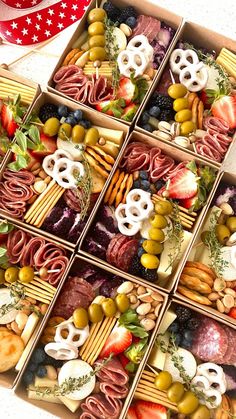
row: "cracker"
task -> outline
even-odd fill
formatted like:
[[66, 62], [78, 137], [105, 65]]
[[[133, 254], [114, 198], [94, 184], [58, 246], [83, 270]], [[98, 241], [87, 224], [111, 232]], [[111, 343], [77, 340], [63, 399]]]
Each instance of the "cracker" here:
[[76, 53], [80, 52], [81, 51], [77, 48], [73, 49], [66, 55], [66, 56], [62, 64], [62, 66], [66, 66], [68, 65], [70, 60], [73, 58]]
[[51, 210], [56, 204], [64, 193], [65, 191], [65, 189], [61, 187], [58, 188], [61, 188], [57, 190], [57, 191], [52, 197], [43, 211], [42, 211], [37, 220], [35, 223], [35, 226], [39, 228], [41, 227], [45, 219]]
[[37, 199], [30, 207], [26, 214], [25, 213], [24, 219], [27, 221], [30, 217], [34, 211], [38, 206], [40, 202], [44, 200], [44, 199], [47, 195], [51, 188], [55, 186], [53, 185], [56, 185], [56, 183], [53, 179], [48, 185], [47, 189], [40, 195]]
[[[115, 163], [115, 159], [110, 155], [108, 154], [102, 149], [97, 146], [93, 146], [92, 148], [99, 154], [104, 157], [105, 160], [112, 165]], [[88, 150], [88, 147], [87, 148]]]
[[78, 51], [70, 60], [68, 64], [68, 65], [72, 65], [76, 63], [77, 59], [81, 57], [79, 56], [82, 56], [84, 52], [82, 51]]
[[96, 345], [97, 341], [99, 340], [101, 335], [105, 329], [107, 324], [108, 318], [106, 318], [97, 324], [99, 324], [99, 326], [95, 334], [95, 331], [90, 338], [90, 335], [89, 337], [90, 343], [86, 348], [83, 354], [82, 356], [81, 354], [81, 358], [86, 361]]
[[88, 339], [86, 340], [84, 344], [80, 349], [80, 357], [85, 356], [86, 352], [88, 352], [92, 346], [94, 341], [95, 336], [96, 336], [99, 329], [102, 323], [102, 321], [100, 322], [95, 324], [94, 323], [90, 329], [90, 331]]
[[118, 181], [120, 173], [120, 169], [118, 168], [114, 174], [112, 180], [111, 178], [111, 182], [105, 195], [104, 202], [105, 203], [107, 203], [112, 192], [114, 186], [117, 181]]
[[200, 100], [198, 104], [197, 113], [198, 111], [197, 120], [198, 128], [201, 129], [203, 129], [203, 118], [204, 106], [202, 101]]
[[0, 339], [0, 372], [4, 372], [9, 370], [15, 366], [19, 360], [24, 350], [25, 345], [21, 337], [14, 334], [10, 334]]
[[115, 200], [117, 194], [121, 184], [125, 176], [125, 174], [126, 173], [122, 172], [121, 173], [110, 196], [108, 202], [109, 205], [112, 205]]
[[28, 222], [32, 224], [36, 221], [38, 215], [45, 207], [45, 206], [50, 199], [51, 196], [57, 191], [58, 187], [58, 186], [56, 183], [47, 193], [45, 197], [39, 202], [39, 199], [41, 195], [39, 195], [38, 199], [34, 202], [37, 203], [31, 215], [27, 221]]
[[110, 321], [107, 324], [102, 334], [100, 334], [100, 338], [97, 342], [94, 348], [87, 361], [92, 366], [97, 359], [105, 343], [113, 329], [117, 321], [117, 318], [112, 317], [114, 318], [109, 318]]

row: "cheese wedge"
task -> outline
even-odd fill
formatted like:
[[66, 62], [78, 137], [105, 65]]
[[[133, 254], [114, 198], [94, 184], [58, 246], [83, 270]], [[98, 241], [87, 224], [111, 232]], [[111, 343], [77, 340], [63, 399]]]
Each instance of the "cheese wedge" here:
[[163, 317], [163, 318], [160, 325], [158, 334], [162, 334], [166, 333], [166, 332], [169, 327], [174, 321], [177, 317], [177, 315], [172, 310], [168, 310]]
[[98, 126], [93, 125], [92, 127], [97, 129], [99, 133], [99, 136], [104, 138], [105, 139], [115, 143], [116, 144], [121, 145], [121, 144], [123, 140], [123, 131], [110, 129]]
[[[166, 353], [162, 352], [158, 346], [159, 345], [154, 345], [148, 360], [148, 364], [160, 370], [163, 370], [164, 368], [166, 357]], [[157, 339], [157, 343], [161, 341], [163, 341], [164, 342], [166, 347], [168, 346], [169, 342], [169, 334], [167, 333], [164, 334], [166, 335], [160, 336]]]
[[31, 313], [28, 319], [24, 329], [21, 335], [22, 340], [23, 340], [25, 345], [27, 344], [31, 337], [39, 321], [39, 318], [36, 313]]
[[75, 413], [78, 409], [79, 408], [82, 401], [78, 400], [74, 400], [70, 399], [65, 396], [59, 396], [58, 399], [73, 413]]
[[52, 395], [40, 394], [35, 390], [29, 389], [28, 390], [27, 394], [29, 399], [43, 401], [49, 402], [51, 403], [62, 404], [62, 401], [58, 398]]

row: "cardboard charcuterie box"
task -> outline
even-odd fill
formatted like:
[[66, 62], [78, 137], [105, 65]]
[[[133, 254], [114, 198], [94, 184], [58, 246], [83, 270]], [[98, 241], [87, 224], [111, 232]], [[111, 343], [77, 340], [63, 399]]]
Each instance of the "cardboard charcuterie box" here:
[[[211, 63], [207, 67], [207, 71], [213, 69], [211, 72], [218, 71], [217, 62], [216, 60], [216, 67], [212, 64], [211, 53], [215, 57], [223, 57], [222, 50], [223, 48], [225, 55], [229, 50], [229, 54], [236, 52], [236, 45], [235, 40], [226, 37], [202, 26], [192, 22], [186, 21], [179, 32], [175, 45], [172, 49], [172, 53], [176, 49], [186, 49], [189, 47], [183, 45], [186, 43], [193, 46], [193, 51], [198, 53], [199, 49], [203, 49], [203, 54], [209, 53], [208, 62]], [[229, 154], [235, 139], [235, 129], [228, 129], [229, 142], [223, 146], [224, 150], [223, 154], [218, 159], [213, 157], [214, 153], [214, 144], [212, 147], [212, 157], [202, 152], [196, 150], [196, 138], [201, 138], [195, 136], [195, 140], [190, 140], [191, 143], [180, 145], [180, 142], [175, 141], [175, 137], [182, 136], [186, 138], [189, 136], [179, 131], [169, 132], [158, 128], [158, 121], [162, 121], [161, 115], [155, 119], [156, 124], [154, 129], [154, 124], [149, 135], [154, 138], [158, 138], [165, 143], [170, 143], [177, 149], [186, 149], [195, 156], [198, 155], [203, 159], [219, 167], [225, 162]], [[171, 51], [165, 64], [165, 68], [158, 74], [149, 94], [138, 114], [135, 124], [135, 130], [139, 131], [143, 133], [148, 132], [143, 127], [142, 117], [145, 111], [150, 110], [150, 100], [158, 93], [166, 95], [170, 98], [167, 91], [169, 86], [175, 83], [179, 83], [179, 75], [174, 73], [170, 74], [170, 63]], [[202, 102], [205, 109], [205, 117], [208, 116], [209, 107], [207, 104], [207, 91], [214, 90], [217, 98], [217, 91], [219, 87], [214, 81], [218, 78], [222, 78], [222, 76], [209, 72], [209, 86], [197, 92], [199, 99], [199, 103]], [[194, 137], [194, 132], [198, 128], [207, 130], [203, 122], [203, 127], [199, 127], [199, 120], [196, 127], [192, 135]], [[171, 125], [177, 112], [177, 111], [176, 110], [168, 121]], [[189, 103], [190, 111], [192, 108], [192, 121], [194, 118], [194, 112], [191, 103]], [[207, 66], [207, 56], [205, 55], [204, 62]], [[226, 94], [228, 90], [225, 88]], [[227, 61], [224, 65], [227, 66]]]
[[11, 71], [0, 68], [0, 89], [1, 111], [0, 130], [1, 134], [0, 155], [0, 170], [7, 158], [9, 148], [14, 136], [15, 126], [11, 127], [8, 135], [7, 123], [12, 121], [7, 121], [3, 120], [2, 107], [3, 103], [15, 102], [19, 94], [21, 100], [16, 101], [18, 106], [19, 104], [22, 108], [22, 114], [19, 115], [19, 110], [14, 107], [13, 106], [13, 110], [23, 121], [26, 117], [31, 108], [34, 102], [41, 91], [39, 85], [36, 83], [12, 72]]
[[[165, 53], [158, 63], [152, 75], [148, 80], [149, 84], [148, 90], [146, 92], [145, 97], [148, 97], [151, 87], [155, 81], [158, 74], [161, 72], [166, 61], [169, 53], [172, 49], [177, 37], [183, 23], [183, 19], [179, 16], [157, 5], [153, 6], [149, 1], [144, 1], [146, 2], [141, 4], [139, 3], [135, 4], [135, 9], [138, 15], [145, 14], [146, 16], [150, 16], [159, 20], [163, 23], [163, 27], [168, 26], [168, 28], [172, 28], [175, 33], [171, 35], [171, 39], [168, 43], [168, 47], [165, 49]], [[87, 25], [87, 18], [90, 10], [94, 8], [96, 4], [95, 0], [90, 3], [89, 8], [83, 17], [78, 27], [61, 56], [48, 82], [48, 90], [66, 97], [66, 91], [65, 93], [55, 89], [54, 76], [59, 69], [63, 67], [64, 60], [69, 56], [70, 51], [77, 49], [77, 53], [82, 45], [82, 43], [78, 42], [83, 32], [85, 32]], [[128, 0], [114, 0], [114, 5], [121, 8], [134, 5]], [[132, 119], [121, 119], [125, 123], [129, 126], [131, 126], [136, 117], [136, 113]], [[108, 113], [112, 119], [119, 119], [115, 114]], [[74, 63], [73, 54], [69, 64]], [[73, 95], [68, 92], [68, 94], [74, 101]], [[143, 100], [138, 106], [140, 109], [142, 106]], [[159, 47], [163, 46], [162, 42]], [[130, 40], [128, 36], [126, 40]], [[104, 63], [108, 63], [105, 59]], [[91, 109], [91, 105], [87, 105]], [[100, 5], [103, 5], [103, 0]], [[83, 42], [84, 45], [86, 39]]]
[[[128, 142], [121, 155], [118, 162], [117, 171], [119, 171], [119, 179], [117, 179], [115, 174], [108, 185], [100, 204], [94, 213], [91, 222], [84, 231], [79, 247], [79, 253], [87, 257], [97, 261], [107, 266], [112, 265], [114, 270], [120, 273], [123, 267], [116, 266], [116, 262], [108, 262], [106, 252], [110, 242], [116, 240], [121, 235], [129, 235], [129, 231], [123, 231], [116, 225], [117, 213], [119, 207], [123, 209], [122, 205], [126, 203], [128, 185], [122, 189], [122, 193], [120, 196], [117, 186], [123, 178], [127, 178], [129, 171], [124, 165], [122, 159], [124, 155], [133, 154], [130, 147], [131, 142], [137, 144], [145, 148], [139, 153], [146, 153], [145, 146], [158, 150], [163, 158], [171, 159], [176, 164], [183, 162], [184, 167], [187, 162], [195, 162], [198, 167], [205, 167], [214, 175], [213, 177], [217, 183], [217, 168], [210, 163], [205, 164], [205, 161], [198, 157], [194, 158], [193, 155], [184, 150], [175, 149], [169, 144], [164, 143], [159, 140], [140, 132], [133, 131], [129, 137]], [[177, 257], [170, 259], [170, 264], [167, 263], [169, 253], [175, 252], [173, 244], [167, 244], [165, 252], [165, 240], [164, 244], [163, 257], [158, 255], [160, 263], [156, 272], [155, 277], [150, 278], [152, 285], [169, 293], [172, 291], [179, 274], [179, 270], [182, 265], [182, 260], [187, 252], [202, 220], [206, 211], [206, 206], [204, 205], [198, 212], [191, 212], [180, 206], [176, 209], [180, 226], [182, 230], [181, 235], [181, 247], [178, 247]], [[139, 268], [138, 274], [132, 273], [129, 269], [132, 263], [128, 267], [123, 274], [126, 278], [138, 279], [147, 284], [149, 279], [144, 277]], [[135, 235], [136, 241], [140, 239], [150, 239], [142, 229], [152, 228], [151, 224], [146, 227], [142, 227], [140, 231]], [[208, 191], [205, 204], [209, 202], [214, 191], [215, 184], [214, 181], [209, 191]], [[136, 172], [130, 170], [133, 181], [131, 187], [136, 190], [134, 177]], [[140, 260], [141, 257], [136, 249], [133, 259], [138, 254]], [[166, 274], [167, 269], [166, 265], [171, 266], [170, 271]], [[159, 199], [158, 191], [153, 195]], [[168, 231], [164, 239], [170, 238]], [[111, 225], [112, 218], [115, 223], [115, 227]], [[133, 233], [131, 233], [129, 238], [131, 241]], [[118, 202], [114, 199], [118, 196]], [[150, 170], [145, 165], [146, 170]], [[123, 257], [126, 258], [125, 251]]]
[[[83, 112], [84, 118], [88, 118], [93, 127], [97, 127], [102, 130], [99, 135], [100, 137], [105, 136], [109, 139], [108, 145], [105, 145], [109, 150], [104, 151], [100, 147], [96, 153], [90, 146], [90, 148], [92, 155], [86, 155], [90, 159], [89, 170], [89, 177], [92, 182], [91, 188], [99, 188], [97, 189], [91, 189], [89, 196], [94, 198], [91, 202], [85, 216], [85, 220], [82, 225], [79, 223], [78, 216], [76, 222], [76, 216], [78, 211], [69, 210], [69, 216], [65, 215], [67, 226], [60, 227], [60, 232], [54, 233], [52, 226], [50, 228], [50, 222], [46, 229], [42, 228], [39, 229], [36, 225], [38, 218], [33, 221], [32, 217], [25, 219], [20, 215], [20, 219], [14, 216], [14, 211], [12, 213], [4, 209], [4, 204], [0, 209], [0, 213], [5, 217], [13, 221], [20, 226], [25, 225], [34, 232], [40, 232], [47, 237], [57, 239], [65, 245], [74, 249], [79, 239], [80, 233], [77, 231], [72, 234], [73, 238], [68, 234], [68, 223], [72, 229], [74, 225], [78, 226], [80, 224], [82, 229], [87, 221], [89, 224], [89, 219], [99, 202], [104, 190], [106, 182], [108, 182], [109, 178], [115, 170], [117, 157], [125, 143], [127, 138], [129, 129], [128, 126], [118, 121], [110, 119], [105, 115], [99, 114], [93, 110], [87, 108], [52, 93], [43, 92], [34, 103], [28, 115], [36, 115], [41, 107], [46, 103], [50, 103], [51, 105], [56, 107], [64, 105], [72, 112], [76, 110]], [[44, 172], [42, 179], [43, 181], [47, 175], [41, 166], [45, 155], [37, 157], [33, 156], [32, 165], [30, 161], [27, 171], [31, 178], [33, 172], [34, 182], [40, 179], [40, 171]], [[0, 170], [0, 176], [3, 181], [3, 188], [4, 186], [4, 174], [6, 170], [8, 170], [10, 163], [14, 163], [14, 153], [10, 152]], [[38, 195], [42, 195], [42, 200], [46, 200], [48, 205], [50, 204], [49, 199], [53, 198], [53, 193], [46, 193], [50, 189], [45, 190]], [[56, 145], [58, 141], [60, 141], [59, 149], [63, 149], [64, 145], [67, 141], [58, 140], [54, 135], [52, 142], [53, 150], [58, 149]], [[58, 214], [60, 214], [61, 201], [66, 213], [68, 208], [64, 200], [57, 197], [55, 201], [55, 206], [59, 204], [58, 210]], [[80, 153], [79, 144], [74, 147], [71, 141], [73, 158], [77, 161], [78, 159], [78, 153]], [[55, 212], [54, 221], [54, 225], [57, 221], [61, 221], [64, 215], [61, 214], [59, 218]], [[28, 209], [31, 208], [34, 213], [33, 207], [34, 202], [28, 204]], [[65, 188], [60, 187], [62, 192], [67, 192], [67, 186], [65, 183]], [[47, 217], [51, 215], [49, 209], [45, 214], [47, 223]], [[107, 170], [104, 169], [96, 159], [98, 159], [105, 166]], [[52, 185], [52, 180], [47, 184], [48, 188]], [[37, 125], [36, 121], [36, 126], [42, 127], [42, 122]], [[110, 154], [110, 147], [112, 150], [113, 158]], [[51, 208], [55, 208], [52, 203], [49, 207]], [[92, 174], [91, 169], [92, 164], [94, 168]], [[42, 213], [38, 210], [38, 217]], [[32, 170], [37, 166], [36, 171]], [[113, 139], [112, 135], [114, 135], [114, 143]], [[39, 202], [39, 210], [41, 204]], [[56, 190], [54, 190], [55, 194], [56, 197]], [[50, 175], [48, 178], [52, 179]], [[42, 209], [46, 206], [46, 202], [44, 206]], [[41, 142], [44, 141], [40, 139]], [[31, 159], [32, 154], [30, 154]]]
[[[41, 328], [41, 332], [34, 344], [34, 350], [39, 347], [46, 347], [45, 342], [53, 341], [53, 338], [47, 340], [47, 335], [48, 322], [50, 322], [50, 313], [53, 317], [51, 319], [63, 312], [65, 318], [69, 316], [68, 307], [63, 299], [67, 290], [70, 286], [71, 302], [72, 306], [75, 304], [72, 302], [75, 283], [67, 284], [68, 281], [72, 281], [74, 277], [83, 282], [86, 278], [90, 284], [94, 283], [95, 277], [105, 278], [108, 282], [113, 281], [116, 290], [118, 284], [128, 284], [122, 273], [118, 278], [117, 274], [112, 268], [106, 267], [96, 262], [83, 257], [76, 255], [73, 260], [57, 299], [51, 311], [48, 315], [44, 322], [44, 328]], [[56, 400], [49, 397], [48, 401], [44, 400], [44, 396], [39, 398], [34, 385], [38, 385], [44, 384], [41, 377], [41, 383], [37, 378], [29, 385], [27, 390], [24, 380], [29, 369], [27, 368], [21, 371], [21, 376], [16, 386], [15, 392], [16, 396], [35, 406], [39, 407], [48, 412], [58, 417], [69, 418], [77, 417], [81, 412], [80, 403], [72, 400], [68, 402], [68, 398], [62, 397]], [[130, 375], [130, 381], [125, 399], [122, 396], [122, 406], [120, 406], [119, 418], [124, 418], [127, 404], [132, 390], [132, 387], [140, 373], [145, 363], [150, 347], [155, 339], [159, 324], [163, 316], [167, 302], [167, 295], [161, 292], [156, 292], [152, 286], [146, 288], [150, 294], [155, 293], [161, 301], [159, 301], [159, 312], [153, 324], [153, 328], [148, 333], [148, 343], [145, 347], [145, 351], [139, 359], [134, 373]], [[99, 354], [105, 342], [114, 326], [114, 317], [102, 319], [101, 323], [90, 325], [91, 338], [88, 338], [88, 342], [86, 347], [78, 348], [83, 361], [93, 365], [95, 360], [99, 358]], [[137, 288], [143, 289], [142, 281], [128, 281], [129, 286], [133, 287], [133, 294], [138, 293]], [[104, 284], [97, 288], [96, 294], [102, 294], [105, 292]], [[103, 330], [103, 322], [112, 323], [110, 329]], [[118, 359], [118, 354], [113, 353], [113, 357]], [[30, 355], [34, 354], [33, 347]], [[118, 320], [121, 313], [117, 313]], [[51, 384], [56, 384], [55, 379]], [[114, 281], [118, 281], [115, 286]]]
[[[67, 272], [71, 263], [72, 255], [70, 247], [66, 247], [54, 240], [44, 239], [38, 234], [31, 231], [25, 226], [20, 226], [12, 221], [10, 222], [3, 217], [0, 217], [0, 226], [1, 232], [0, 237], [1, 271], [1, 284], [0, 288], [1, 298], [1, 361], [0, 386], [11, 388], [15, 385], [28, 358], [47, 316], [50, 311], [62, 285], [63, 279]], [[11, 363], [10, 359], [13, 349], [9, 349], [10, 343], [18, 355]], [[6, 342], [4, 339], [7, 334], [10, 338], [10, 342]], [[29, 284], [27, 274], [33, 275]], [[43, 266], [47, 273], [39, 271]], [[54, 273], [49, 272], [54, 267]], [[17, 315], [23, 317], [17, 320]], [[52, 275], [56, 275], [53, 280]], [[33, 270], [28, 274], [27, 271]]]

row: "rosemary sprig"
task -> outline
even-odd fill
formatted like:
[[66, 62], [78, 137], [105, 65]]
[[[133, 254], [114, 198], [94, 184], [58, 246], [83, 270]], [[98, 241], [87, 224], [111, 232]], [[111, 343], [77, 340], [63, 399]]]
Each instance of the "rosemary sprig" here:
[[116, 39], [114, 35], [114, 30], [117, 26], [117, 24], [106, 18], [104, 21], [105, 27], [106, 28], [105, 33], [105, 48], [109, 61], [110, 64], [112, 68], [112, 84], [115, 94], [118, 87], [120, 75], [119, 69], [117, 61], [118, 56], [119, 52], [119, 48]]
[[38, 395], [44, 396], [47, 395], [52, 395], [56, 397], [63, 396], [65, 396], [69, 394], [74, 391], [78, 391], [79, 390], [90, 381], [92, 377], [98, 373], [112, 358], [112, 353], [109, 357], [101, 361], [89, 374], [82, 376], [78, 378], [69, 377], [69, 378], [64, 380], [62, 384], [51, 387], [41, 388], [43, 387], [35, 387], [36, 393]]
[[10, 290], [10, 295], [12, 299], [12, 302], [8, 304], [5, 304], [0, 307], [0, 318], [4, 316], [12, 310], [21, 310], [26, 308], [32, 312], [36, 313], [38, 317], [42, 316], [41, 312], [33, 305], [27, 305], [27, 308], [25, 305], [21, 304], [20, 303], [21, 300], [25, 299], [25, 290], [24, 286], [20, 283], [16, 281], [16, 282], [12, 283], [9, 288]]
[[172, 218], [172, 228], [171, 226], [167, 233], [168, 237], [168, 240], [170, 240], [172, 244], [172, 246], [168, 255], [168, 261], [169, 263], [165, 271], [167, 271], [174, 263], [178, 257], [180, 253], [183, 240], [184, 240], [184, 232], [183, 227], [181, 223], [179, 212], [179, 208], [177, 204], [173, 202], [172, 203], [173, 207]]
[[84, 219], [86, 215], [90, 205], [90, 201], [93, 185], [92, 177], [91, 172], [91, 168], [86, 158], [83, 147], [82, 149], [81, 147], [83, 146], [78, 146], [75, 148], [80, 148], [82, 152], [82, 162], [85, 170], [85, 174], [82, 178], [82, 176], [77, 176], [77, 195], [79, 202], [81, 210], [80, 211], [80, 219], [82, 220]]
[[222, 277], [223, 275], [224, 269], [228, 267], [228, 262], [223, 259], [222, 250], [223, 247], [219, 242], [216, 235], [215, 229], [218, 219], [218, 217], [217, 212], [213, 212], [210, 219], [210, 227], [206, 234], [205, 235], [203, 241], [204, 243], [207, 247], [209, 251], [209, 255], [211, 260], [211, 264], [218, 277]]
[[178, 370], [184, 386], [186, 390], [190, 390], [201, 400], [208, 402], [213, 406], [213, 403], [210, 397], [206, 397], [204, 391], [200, 390], [196, 385], [191, 383], [192, 379], [191, 378], [187, 373], [184, 367], [183, 363], [184, 359], [183, 358], [178, 352], [178, 347], [175, 342], [176, 338], [174, 333], [171, 333], [169, 342], [168, 346], [163, 340], [156, 340], [156, 344], [160, 349], [163, 353], [169, 353], [171, 357], [171, 359], [174, 365]]

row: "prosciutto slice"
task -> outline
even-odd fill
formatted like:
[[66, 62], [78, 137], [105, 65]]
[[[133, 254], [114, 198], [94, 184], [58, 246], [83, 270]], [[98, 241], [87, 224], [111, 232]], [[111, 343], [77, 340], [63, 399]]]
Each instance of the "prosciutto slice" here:
[[81, 406], [81, 408], [87, 412], [91, 412], [96, 418], [113, 419], [117, 419], [119, 416], [121, 410], [122, 404], [120, 400], [109, 397], [101, 393], [93, 395], [92, 395], [87, 398], [85, 402]]
[[157, 38], [157, 34], [158, 34], [161, 28], [161, 22], [155, 18], [148, 16], [143, 15], [139, 15], [137, 21], [136, 25], [133, 30], [132, 34], [132, 38], [136, 36], [141, 34], [146, 36], [148, 39], [149, 43], [150, 43], [155, 39]]

